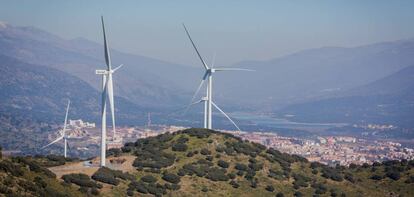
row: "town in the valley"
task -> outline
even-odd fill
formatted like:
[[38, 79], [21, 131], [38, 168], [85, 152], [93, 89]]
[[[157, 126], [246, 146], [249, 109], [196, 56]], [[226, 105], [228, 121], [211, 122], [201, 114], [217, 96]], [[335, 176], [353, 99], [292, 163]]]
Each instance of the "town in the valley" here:
[[[400, 143], [387, 140], [371, 140], [347, 136], [319, 136], [312, 139], [305, 139], [294, 137], [287, 137], [278, 135], [277, 132], [249, 132], [225, 130], [220, 131], [230, 133], [250, 141], [259, 143], [286, 153], [299, 155], [304, 157], [311, 161], [315, 161], [330, 165], [334, 165], [338, 164], [347, 166], [353, 163], [361, 165], [369, 162], [399, 159], [414, 159], [414, 149], [405, 147]], [[99, 140], [100, 142], [99, 130], [94, 123], [85, 122], [81, 120], [70, 120], [68, 126], [70, 130], [69, 135], [72, 148], [78, 154], [75, 156], [86, 157], [92, 156], [81, 154], [86, 152], [93, 153], [99, 151]], [[179, 131], [186, 128], [181, 126], [153, 125], [148, 124], [144, 126], [126, 127], [118, 127], [115, 139], [108, 131], [109, 139], [108, 148], [121, 148], [125, 142], [134, 142], [140, 138], [144, 138], [158, 135], [162, 133]], [[48, 138], [52, 139], [55, 137], [52, 133]]]

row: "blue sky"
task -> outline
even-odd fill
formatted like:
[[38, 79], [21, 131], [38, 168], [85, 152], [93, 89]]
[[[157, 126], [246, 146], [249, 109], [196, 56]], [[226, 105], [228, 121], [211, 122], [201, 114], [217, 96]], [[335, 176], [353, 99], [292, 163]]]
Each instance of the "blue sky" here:
[[102, 37], [99, 18], [102, 13], [105, 17], [110, 44], [114, 48], [127, 52], [138, 54], [178, 63], [193, 65], [198, 65], [199, 63], [182, 28], [181, 23], [185, 23], [189, 29], [202, 54], [209, 61], [215, 52], [217, 54], [216, 63], [220, 65], [227, 65], [246, 60], [265, 60], [285, 55], [304, 49], [328, 46], [355, 46], [377, 42], [410, 38], [414, 38], [414, 1], [386, 0], [328, 0], [299, 1], [285, 0], [264, 0], [260, 1], [228, 0], [218, 0], [200, 1], [192, 0], [138, 1], [127, 0], [119, 1], [77, 0], [66, 1], [60, 0], [8, 0], [0, 0], [0, 20], [19, 26], [33, 26], [41, 28], [68, 39], [83, 37], [101, 43]]

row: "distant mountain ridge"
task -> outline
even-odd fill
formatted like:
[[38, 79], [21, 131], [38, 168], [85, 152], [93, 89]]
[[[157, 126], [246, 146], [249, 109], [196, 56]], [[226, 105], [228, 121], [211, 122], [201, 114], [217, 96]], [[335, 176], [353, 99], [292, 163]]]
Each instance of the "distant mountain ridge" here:
[[[95, 69], [104, 69], [103, 47], [96, 43], [82, 39], [66, 40], [42, 30], [32, 27], [16, 27], [9, 25], [0, 29], [0, 53], [20, 60], [24, 62], [43, 65], [63, 71], [78, 77], [87, 82], [96, 89], [100, 89], [100, 78], [95, 75]], [[177, 82], [181, 78], [185, 78], [190, 70], [185, 67], [141, 56], [133, 55], [119, 52], [111, 49], [111, 53], [114, 65], [125, 64], [125, 66], [114, 75], [115, 79], [115, 93], [120, 96], [126, 98], [132, 102], [139, 104], [145, 104], [151, 106], [171, 106], [182, 98], [183, 90], [175, 84], [176, 82], [167, 77], [161, 77], [159, 73], [171, 73], [172, 70], [186, 69], [188, 73], [182, 72], [177, 72], [179, 76]], [[172, 78], [174, 74], [170, 74]]]
[[277, 111], [278, 114], [287, 114], [296, 115], [292, 118], [297, 121], [314, 122], [343, 122], [368, 124], [372, 123], [379, 124], [390, 124], [411, 130], [414, 126], [412, 119], [414, 115], [414, 66], [409, 66], [395, 73], [376, 81], [350, 90], [339, 93], [337, 97], [324, 99], [292, 105]]
[[[72, 118], [81, 118], [87, 120], [96, 122], [99, 120], [100, 104], [100, 93], [82, 80], [78, 78], [52, 68], [32, 64], [28, 64], [7, 56], [0, 55], [0, 71], [2, 74], [0, 77], [0, 113], [18, 117], [22, 117], [33, 119], [34, 121], [55, 122], [62, 122], [67, 99], [71, 99], [72, 103], [69, 115]], [[120, 97], [116, 97], [115, 101], [118, 123], [125, 124], [139, 123], [142, 122], [145, 112], [151, 109], [144, 106], [140, 106]]]
[[[230, 80], [237, 78], [241, 78], [245, 80], [222, 92], [224, 97], [241, 96], [235, 90], [240, 89], [251, 94], [242, 96], [247, 100], [254, 100], [261, 104], [258, 107], [270, 109], [275, 109], [300, 102], [304, 102], [322, 97], [334, 97], [338, 91], [345, 91], [373, 82], [414, 64], [414, 39], [410, 39], [391, 42], [386, 42], [350, 48], [338, 47], [327, 47], [305, 50], [289, 55], [267, 61], [254, 61], [242, 62], [234, 66], [254, 68], [257, 71], [253, 73], [238, 73], [231, 76]], [[255, 103], [250, 104], [257, 106]]]

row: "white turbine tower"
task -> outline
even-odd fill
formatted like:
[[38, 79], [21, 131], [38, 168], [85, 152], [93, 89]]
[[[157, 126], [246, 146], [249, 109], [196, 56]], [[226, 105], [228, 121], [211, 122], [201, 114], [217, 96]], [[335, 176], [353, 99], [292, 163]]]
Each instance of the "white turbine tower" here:
[[[204, 102], [204, 128], [211, 129], [212, 129], [212, 107], [214, 107], [224, 115], [239, 131], [240, 129], [230, 117], [220, 108], [214, 103], [212, 98], [213, 88], [213, 74], [217, 71], [253, 71], [253, 70], [238, 68], [213, 68], [213, 63], [210, 68], [203, 59], [199, 52], [190, 35], [185, 25], [183, 24], [184, 29], [192, 45], [205, 69], [205, 73], [195, 93], [192, 98], [189, 106], [199, 103]], [[194, 100], [201, 88], [203, 84], [206, 79], [207, 79], [207, 85], [206, 96], [201, 98], [203, 99], [193, 103]]]
[[101, 97], [102, 101], [102, 111], [101, 118], [102, 116], [101, 139], [101, 157], [100, 166], [105, 166], [106, 152], [106, 102], [107, 96], [109, 100], [109, 104], [111, 112], [112, 123], [113, 135], [113, 140], [115, 140], [116, 129], [115, 127], [114, 100], [113, 85], [112, 74], [117, 70], [123, 66], [123, 65], [118, 66], [117, 68], [113, 69], [112, 68], [109, 49], [108, 42], [107, 42], [103, 16], [101, 16], [102, 27], [103, 31], [104, 43], [104, 49], [105, 61], [107, 68], [106, 70], [96, 70], [96, 74], [102, 75], [102, 93]]
[[60, 136], [61, 137], [59, 137], [47, 145], [42, 147], [41, 149], [43, 149], [53, 144], [58, 142], [63, 139], [64, 141], [64, 155], [65, 159], [67, 156], [67, 152], [68, 144], [67, 140], [68, 138], [66, 132], [67, 120], [69, 107], [70, 105], [70, 100], [68, 100], [68, 104], [67, 104], [65, 117], [63, 129], [59, 132]]

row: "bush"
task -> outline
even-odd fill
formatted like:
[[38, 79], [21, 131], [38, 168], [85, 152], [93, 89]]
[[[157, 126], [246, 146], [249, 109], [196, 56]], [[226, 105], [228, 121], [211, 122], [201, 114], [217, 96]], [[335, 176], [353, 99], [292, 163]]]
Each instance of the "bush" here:
[[253, 178], [250, 182], [250, 187], [255, 188], [257, 188], [258, 180], [256, 177], [254, 180]]
[[230, 173], [226, 175], [231, 179], [235, 179], [236, 178], [236, 174], [232, 173]]
[[118, 185], [120, 181], [117, 179], [116, 178], [114, 172], [110, 169], [106, 167], [101, 167], [92, 175], [92, 179], [105, 183], [114, 185]]
[[189, 157], [193, 157], [194, 155], [194, 153], [190, 151], [191, 152], [188, 152], [186, 156]]
[[229, 167], [229, 163], [223, 160], [219, 160], [217, 164], [219, 164], [217, 165], [223, 168], [228, 168]]
[[153, 183], [157, 182], [157, 179], [154, 177], [150, 175], [146, 175], [142, 177], [141, 178], [140, 180], [147, 183]]
[[140, 150], [136, 151], [136, 156], [138, 157], [134, 160], [133, 165], [135, 167], [146, 167], [155, 169], [159, 169], [173, 165], [175, 161], [175, 155], [166, 153], [158, 150], [152, 149], [146, 149], [144, 150]]
[[267, 185], [265, 189], [270, 192], [273, 192], [275, 190], [273, 186], [271, 185]]
[[339, 182], [343, 180], [343, 178], [340, 172], [336, 169], [328, 167], [324, 167], [323, 169], [322, 167], [322, 176], [326, 178], [333, 179], [331, 180], [337, 181]]
[[171, 183], [176, 184], [180, 182], [180, 176], [179, 176], [175, 174], [169, 173], [165, 173], [162, 178], [162, 179]]
[[201, 149], [200, 153], [203, 155], [210, 155], [211, 153], [211, 151], [207, 150], [209, 149], [204, 148], [202, 149]]
[[4, 171], [4, 172], [12, 174], [14, 176], [23, 176], [24, 172], [19, 165], [15, 165], [17, 164], [11, 162], [7, 160], [2, 160], [4, 161], [0, 161], [0, 171]]
[[46, 188], [47, 184], [43, 179], [42, 177], [36, 176], [34, 179], [35, 184], [40, 187], [42, 188]]
[[397, 171], [390, 171], [386, 173], [386, 176], [393, 180], [399, 180], [401, 176], [399, 172]]
[[122, 153], [122, 150], [118, 148], [111, 148], [112, 149], [109, 149], [106, 151], [106, 155], [109, 156], [119, 157]]
[[206, 178], [207, 178], [213, 181], [228, 181], [229, 179], [229, 177], [225, 174], [226, 172], [226, 170], [217, 168], [218, 167], [212, 167], [214, 168], [210, 168], [207, 173]]
[[145, 184], [141, 181], [137, 182], [138, 181], [133, 181], [128, 185], [129, 189], [138, 191], [139, 193], [146, 194], [148, 193], [148, 191]]
[[263, 167], [263, 163], [250, 163], [248, 166], [249, 168], [255, 171], [258, 171], [262, 169]]
[[352, 174], [350, 173], [346, 173], [345, 175], [345, 179], [352, 183], [355, 183], [356, 182]]
[[409, 176], [406, 180], [405, 183], [409, 184], [414, 183], [414, 176], [413, 175]]
[[323, 194], [327, 192], [327, 188], [324, 184], [320, 183], [315, 183], [310, 186], [313, 186], [311, 187], [315, 189], [315, 194]]
[[208, 188], [205, 186], [203, 186], [201, 191], [204, 192], [208, 192]]
[[88, 175], [80, 173], [73, 173], [71, 174], [67, 174], [62, 176], [62, 179], [67, 183], [72, 183], [77, 185], [81, 187], [96, 188], [100, 188], [103, 186], [101, 185], [100, 185], [94, 181], [92, 181]]
[[172, 150], [175, 151], [179, 152], [183, 152], [187, 151], [188, 147], [186, 144], [182, 143], [174, 143], [172, 146]]
[[280, 192], [276, 194], [276, 197], [284, 197], [284, 194]]
[[236, 181], [232, 180], [231, 182], [230, 180], [230, 186], [231, 184], [233, 188], [239, 188], [240, 186]]
[[374, 180], [381, 180], [383, 177], [379, 175], [375, 174], [376, 175], [372, 175], [370, 178]]
[[241, 171], [245, 171], [249, 168], [244, 164], [236, 163], [235, 168], [236, 169]]
[[294, 193], [294, 197], [302, 197], [303, 195], [301, 192], [297, 191]]

